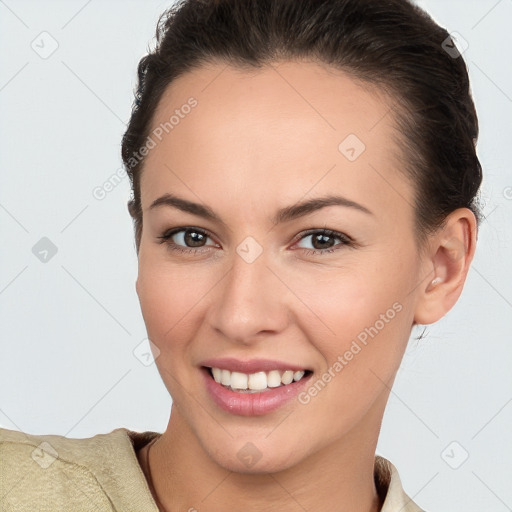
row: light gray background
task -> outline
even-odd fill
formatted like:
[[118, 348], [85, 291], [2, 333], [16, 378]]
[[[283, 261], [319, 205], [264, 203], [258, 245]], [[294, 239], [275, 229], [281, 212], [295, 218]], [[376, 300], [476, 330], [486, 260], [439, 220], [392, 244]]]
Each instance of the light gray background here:
[[[0, 426], [32, 433], [87, 437], [123, 426], [136, 430], [164, 431], [172, 403], [154, 365], [145, 366], [140, 360], [147, 349], [146, 333], [135, 290], [137, 263], [131, 221], [125, 206], [131, 191], [126, 177], [100, 201], [92, 194], [121, 169], [120, 140], [130, 113], [138, 61], [152, 40], [158, 15], [171, 3], [167, 1], [40, 1], [0, 0], [0, 217], [1, 235], [0, 266], [0, 322], [2, 327], [0, 369]], [[482, 225], [476, 257], [459, 303], [419, 341], [411, 340], [385, 414], [377, 452], [396, 464], [407, 493], [428, 511], [512, 511], [511, 462], [512, 380], [509, 369], [512, 364], [512, 283], [510, 265], [512, 258], [512, 143], [511, 0], [424, 0], [419, 3], [450, 31], [457, 31], [469, 45], [464, 54], [468, 63], [481, 126], [479, 152], [485, 175], [482, 198], [487, 219]], [[31, 249], [45, 236], [57, 247], [57, 253], [46, 262], [39, 261]], [[54, 44], [59, 48], [47, 57]]]

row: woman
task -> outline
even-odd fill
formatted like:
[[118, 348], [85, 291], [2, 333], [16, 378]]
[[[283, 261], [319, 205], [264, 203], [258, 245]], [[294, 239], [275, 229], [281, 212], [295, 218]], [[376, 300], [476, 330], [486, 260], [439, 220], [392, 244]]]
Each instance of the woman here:
[[408, 0], [322, 0], [314, 3], [303, 0], [186, 0], [164, 13], [157, 29], [157, 48], [140, 61], [135, 105], [121, 148], [134, 193], [128, 207], [134, 222], [139, 271], [136, 287], [156, 364], [174, 403], [166, 432], [136, 432], [122, 428], [84, 440], [1, 430], [2, 496], [8, 510], [79, 510], [210, 511], [238, 510], [421, 511], [402, 488], [396, 467], [375, 452], [386, 402], [414, 325], [435, 323], [451, 309], [461, 293], [475, 249], [479, 216], [476, 199], [482, 171], [474, 149], [479, 129], [464, 62], [448, 33]]

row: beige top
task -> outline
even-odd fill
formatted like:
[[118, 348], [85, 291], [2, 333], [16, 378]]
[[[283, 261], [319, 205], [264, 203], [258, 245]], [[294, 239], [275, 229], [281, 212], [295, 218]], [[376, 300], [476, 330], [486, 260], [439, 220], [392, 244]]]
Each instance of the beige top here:
[[[91, 438], [75, 439], [57, 435], [36, 435], [0, 428], [0, 510], [7, 512], [30, 512], [37, 510], [42, 512], [79, 511], [158, 512], [158, 508], [153, 498], [135, 452], [160, 433], [150, 431], [136, 432], [123, 428], [118, 428], [107, 434], [98, 434]], [[379, 491], [385, 498], [381, 512], [424, 512], [404, 492], [396, 469], [386, 458], [375, 456], [375, 480]]]

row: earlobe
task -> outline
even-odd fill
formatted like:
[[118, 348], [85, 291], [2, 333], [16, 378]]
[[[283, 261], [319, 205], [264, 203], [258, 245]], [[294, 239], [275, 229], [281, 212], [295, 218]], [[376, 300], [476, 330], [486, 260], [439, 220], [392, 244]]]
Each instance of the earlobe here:
[[476, 243], [477, 229], [476, 218], [472, 211], [466, 208], [459, 208], [448, 216], [444, 225], [433, 237], [430, 252], [423, 268], [427, 270], [427, 276], [418, 288], [419, 294], [413, 323], [426, 325], [434, 323], [441, 318], [454, 306], [462, 291], [474, 254]]

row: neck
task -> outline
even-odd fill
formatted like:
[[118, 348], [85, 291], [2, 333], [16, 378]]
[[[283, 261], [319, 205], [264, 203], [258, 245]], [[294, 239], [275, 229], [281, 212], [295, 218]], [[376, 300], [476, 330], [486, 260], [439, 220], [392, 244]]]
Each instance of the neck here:
[[378, 495], [374, 480], [375, 450], [384, 407], [375, 407], [370, 410], [364, 424], [359, 424], [338, 441], [313, 454], [299, 464], [285, 470], [272, 473], [250, 474], [234, 473], [217, 464], [205, 451], [177, 408], [173, 406], [171, 417], [167, 429], [152, 447], [150, 462], [154, 492], [165, 512], [204, 510], [211, 512], [223, 512], [229, 509], [249, 509], [255, 512], [271, 511], [279, 507], [280, 512], [302, 510], [320, 510], [342, 512], [380, 512], [383, 498]]

